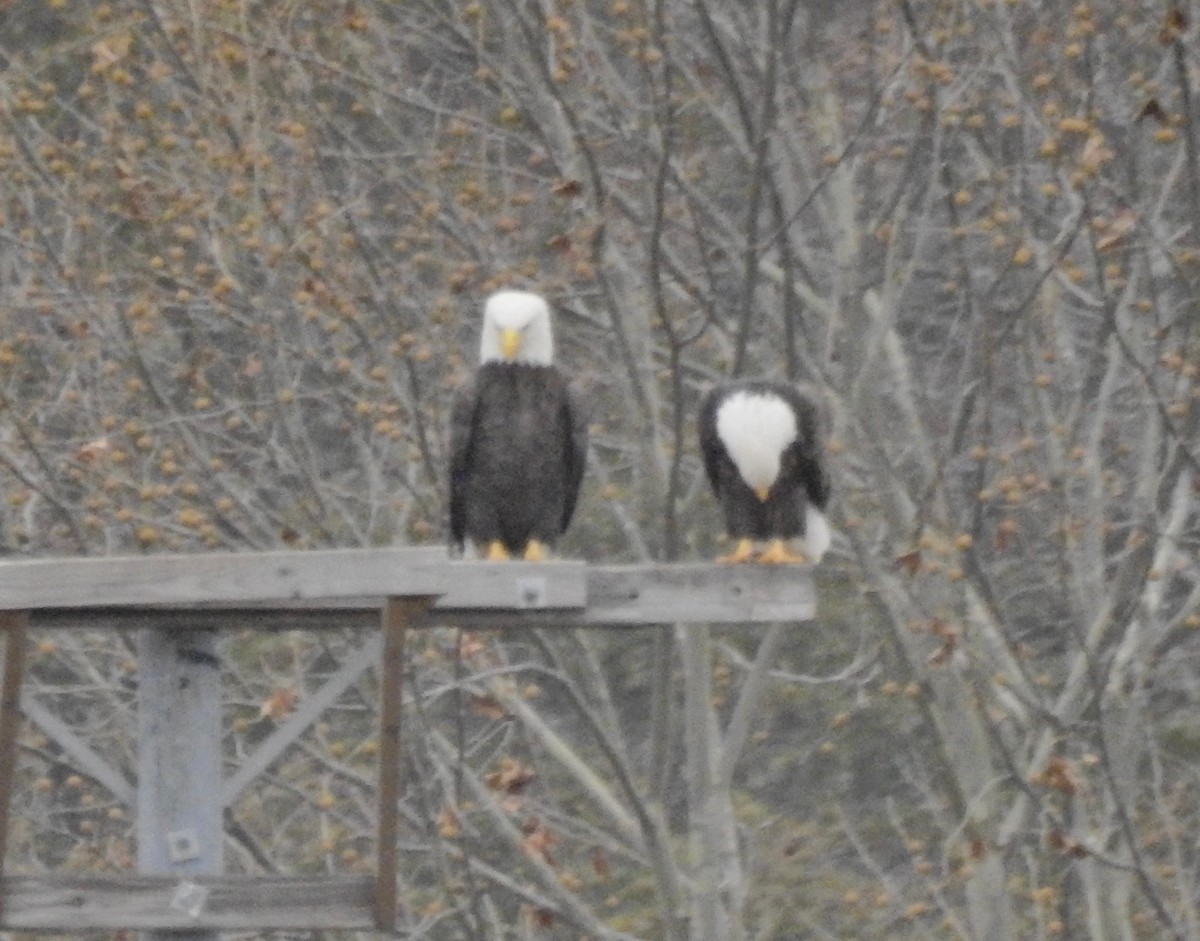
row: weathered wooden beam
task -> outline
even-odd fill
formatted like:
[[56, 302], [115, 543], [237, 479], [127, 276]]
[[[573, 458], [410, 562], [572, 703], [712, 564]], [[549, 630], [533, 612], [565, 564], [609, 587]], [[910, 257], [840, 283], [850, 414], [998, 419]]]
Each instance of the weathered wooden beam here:
[[815, 611], [815, 588], [811, 566], [733, 565], [702, 563], [643, 565], [593, 565], [586, 568], [587, 606], [579, 610], [555, 611], [532, 607], [519, 610], [501, 607], [483, 599], [464, 604], [452, 596], [442, 597], [430, 613], [430, 621], [482, 629], [518, 626], [569, 627], [633, 627], [671, 623], [754, 623], [811, 620]]
[[133, 929], [170, 931], [304, 929], [312, 930], [369, 929], [374, 925], [373, 900], [374, 880], [369, 876], [269, 877], [245, 875], [177, 877], [140, 875], [58, 875], [10, 876], [0, 884], [0, 930], [64, 931]]
[[[220, 798], [221, 766], [221, 683], [215, 631], [198, 629], [174, 634], [146, 628], [138, 633], [138, 777], [136, 806], [138, 871], [148, 875], [169, 875], [177, 881], [197, 875], [214, 875], [223, 872], [223, 809]], [[217, 934], [196, 928], [187, 934], [187, 941], [215, 941]], [[144, 941], [167, 941], [166, 935], [156, 931], [142, 936]]]
[[[445, 587], [430, 612], [430, 621], [480, 629], [504, 628], [516, 625], [551, 627], [635, 627], [655, 624], [698, 622], [738, 624], [811, 620], [815, 610], [814, 570], [809, 566], [725, 565], [706, 563], [635, 565], [588, 565], [573, 562], [529, 563], [460, 562], [443, 560], [429, 567]], [[142, 606], [49, 607], [31, 612], [32, 623], [37, 627], [80, 628], [163, 626], [168, 628], [201, 626], [264, 629], [335, 629], [377, 626], [379, 608], [390, 592], [375, 594], [198, 603], [160, 604], [152, 610]]]
[[585, 608], [588, 602], [589, 568], [583, 562], [561, 561], [537, 563], [519, 562], [470, 562], [446, 561], [445, 566], [446, 590], [440, 593], [436, 605], [444, 609], [566, 610]]
[[381, 666], [380, 739], [374, 916], [376, 929], [390, 933], [395, 932], [397, 893], [397, 860], [400, 741], [405, 637], [409, 628], [418, 627], [433, 598], [388, 598], [382, 609], [383, 652]]
[[7, 849], [12, 790], [17, 761], [17, 741], [21, 725], [20, 695], [24, 669], [28, 618], [24, 611], [0, 611], [0, 629], [4, 636], [4, 663], [0, 696], [0, 881], [3, 881], [5, 856]]
[[133, 607], [158, 604], [182, 606], [207, 603], [333, 598], [364, 595], [440, 594], [444, 587], [447, 558], [442, 549], [399, 548], [391, 549], [354, 549], [118, 557], [37, 559], [0, 562], [0, 609]]

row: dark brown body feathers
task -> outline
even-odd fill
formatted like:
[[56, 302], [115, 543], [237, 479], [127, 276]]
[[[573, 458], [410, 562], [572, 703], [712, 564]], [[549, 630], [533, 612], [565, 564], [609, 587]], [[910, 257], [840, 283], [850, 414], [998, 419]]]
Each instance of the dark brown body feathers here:
[[563, 374], [553, 365], [490, 362], [481, 365], [474, 377], [457, 392], [451, 416], [450, 527], [452, 541], [460, 547], [467, 539], [482, 545], [499, 539], [511, 553], [519, 553], [531, 539], [552, 546], [570, 523], [576, 505], [586, 460], [587, 426], [581, 406]]

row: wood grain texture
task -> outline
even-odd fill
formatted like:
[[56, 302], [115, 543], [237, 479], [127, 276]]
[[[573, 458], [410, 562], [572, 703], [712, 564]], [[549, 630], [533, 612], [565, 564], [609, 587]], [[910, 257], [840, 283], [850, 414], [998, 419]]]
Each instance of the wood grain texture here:
[[[204, 630], [170, 634], [146, 628], [138, 633], [138, 775], [136, 809], [139, 871], [146, 874], [220, 874], [223, 860], [223, 820], [220, 793], [222, 764], [221, 681], [215, 632]], [[182, 853], [184, 834], [190, 851]]]
[[400, 783], [400, 744], [405, 639], [408, 629], [419, 626], [432, 598], [389, 598], [382, 608], [381, 622], [383, 645], [381, 672], [380, 735], [374, 914], [376, 930], [393, 933], [396, 928], [398, 811]]
[[9, 876], [0, 887], [0, 930], [49, 930], [77, 932], [84, 927], [100, 930], [132, 929], [165, 930], [372, 929], [373, 880], [368, 876], [315, 877], [195, 876], [189, 879], [209, 892], [196, 917], [171, 905], [181, 881], [179, 877], [139, 875], [95, 876], [73, 875]]
[[570, 611], [500, 609], [460, 603], [453, 596], [440, 599], [430, 613], [431, 620], [476, 629], [499, 629], [523, 626], [578, 628], [625, 628], [674, 623], [762, 623], [811, 620], [815, 613], [815, 587], [811, 566], [728, 565], [699, 563], [685, 564], [589, 566], [586, 571], [586, 607]]
[[[439, 595], [429, 614], [433, 622], [480, 629], [496, 629], [518, 626], [565, 627], [632, 627], [657, 624], [697, 622], [737, 624], [811, 620], [815, 609], [814, 570], [809, 566], [721, 565], [712, 563], [633, 565], [587, 565], [575, 562], [527, 563], [460, 562], [443, 559], [436, 563], [420, 563], [428, 582], [443, 586], [438, 590], [418, 591], [415, 578], [394, 596]], [[215, 591], [208, 601], [159, 602], [151, 606], [120, 602], [120, 593], [111, 593], [112, 604], [57, 606], [52, 602], [30, 613], [34, 626], [63, 628], [156, 627], [169, 630], [204, 626], [243, 629], [335, 629], [378, 626], [378, 613], [389, 592], [298, 596], [276, 599], [231, 599], [229, 591]]]
[[354, 549], [85, 558], [33, 559], [0, 563], [0, 609], [137, 607], [147, 605], [173, 605], [333, 598], [366, 595], [440, 594], [444, 590], [447, 560], [443, 549]]
[[5, 857], [7, 850], [12, 791], [17, 762], [17, 741], [22, 722], [20, 695], [24, 672], [28, 618], [24, 612], [0, 612], [0, 631], [4, 636], [4, 665], [0, 690], [0, 879], [3, 878]]

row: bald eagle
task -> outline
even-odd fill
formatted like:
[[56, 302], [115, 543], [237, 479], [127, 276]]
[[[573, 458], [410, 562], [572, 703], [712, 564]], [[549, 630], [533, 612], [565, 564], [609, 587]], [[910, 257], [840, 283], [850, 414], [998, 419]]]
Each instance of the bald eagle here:
[[495, 293], [485, 302], [478, 371], [458, 390], [452, 406], [450, 436], [450, 527], [453, 543], [461, 549], [467, 539], [489, 560], [503, 560], [516, 556], [533, 561], [541, 560], [570, 523], [580, 489], [587, 452], [587, 428], [580, 402], [561, 371], [553, 363], [553, 346], [549, 307], [538, 294], [508, 290]]
[[[699, 435], [705, 470], [723, 509], [727, 530], [737, 541], [734, 551], [718, 561], [738, 563], [755, 560], [767, 563], [818, 562], [832, 540], [824, 514], [830, 495], [830, 480], [824, 459], [826, 423], [822, 400], [812, 391], [781, 382], [750, 378], [722, 385], [707, 393], [700, 410]], [[791, 544], [802, 537], [800, 552]]]

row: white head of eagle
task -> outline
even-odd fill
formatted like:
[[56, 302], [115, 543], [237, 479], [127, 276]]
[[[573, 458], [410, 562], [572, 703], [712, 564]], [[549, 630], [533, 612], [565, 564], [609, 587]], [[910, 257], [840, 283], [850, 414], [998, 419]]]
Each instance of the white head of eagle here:
[[744, 481], [757, 493], [765, 497], [780, 474], [783, 451], [797, 439], [796, 413], [784, 400], [775, 395], [737, 389], [724, 398], [716, 411], [716, 432]]
[[485, 303], [480, 348], [482, 361], [472, 377], [458, 389], [451, 411], [449, 521], [452, 544], [464, 547], [470, 543], [478, 553], [492, 560], [519, 557], [533, 561], [542, 559], [568, 527], [578, 498], [587, 455], [587, 422], [581, 402], [564, 373], [554, 365], [549, 305], [539, 295], [509, 289], [492, 295]]
[[553, 345], [549, 307], [543, 298], [534, 293], [514, 290], [503, 290], [490, 296], [485, 305], [480, 351], [481, 363], [496, 362], [523, 362], [548, 366], [553, 360]]
[[[705, 397], [700, 414], [700, 443], [707, 476], [721, 504], [728, 534], [738, 541], [735, 551], [723, 560], [734, 562], [760, 561], [775, 562], [819, 561], [831, 542], [830, 532], [823, 513], [830, 495], [830, 482], [824, 458], [826, 422], [822, 400], [814, 391], [783, 382], [745, 378], [715, 388]], [[802, 539], [802, 554], [789, 544]], [[756, 544], [770, 543], [761, 553]]]

